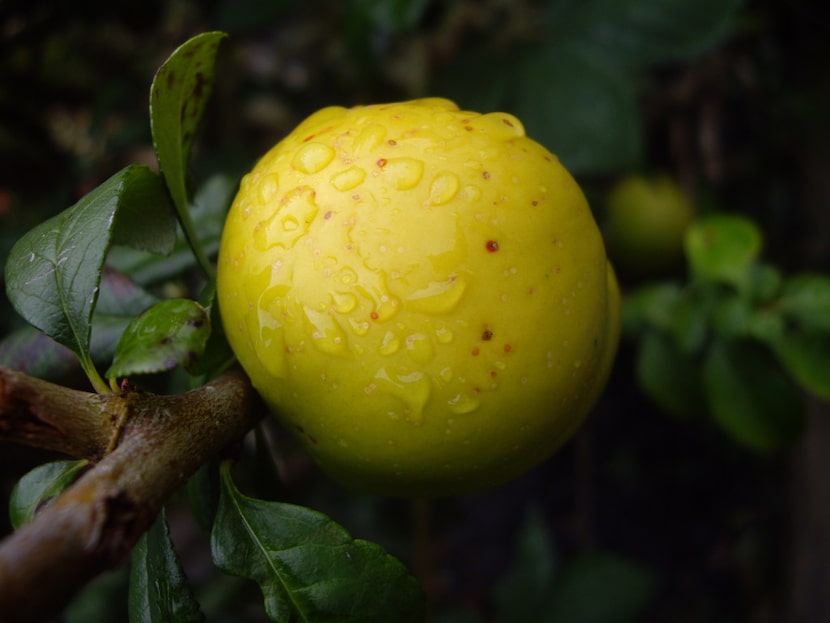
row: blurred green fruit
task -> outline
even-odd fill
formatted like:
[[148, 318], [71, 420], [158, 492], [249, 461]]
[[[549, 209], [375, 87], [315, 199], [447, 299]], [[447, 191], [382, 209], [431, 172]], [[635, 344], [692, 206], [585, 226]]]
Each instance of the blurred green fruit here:
[[664, 276], [682, 266], [684, 233], [695, 217], [695, 209], [690, 199], [672, 178], [664, 175], [652, 176], [633, 175], [624, 178], [613, 187], [606, 198], [604, 227], [609, 256], [623, 278], [638, 279]]

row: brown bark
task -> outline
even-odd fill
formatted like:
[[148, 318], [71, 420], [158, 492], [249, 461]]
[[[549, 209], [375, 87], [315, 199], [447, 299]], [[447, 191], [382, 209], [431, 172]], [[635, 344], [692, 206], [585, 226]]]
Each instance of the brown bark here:
[[234, 369], [207, 385], [179, 396], [162, 396], [132, 391], [102, 396], [74, 392], [0, 368], [0, 438], [65, 451], [82, 458], [96, 458], [117, 434], [118, 445], [58, 498], [39, 512], [32, 521], [0, 542], [0, 617], [5, 623], [43, 621], [60, 610], [90, 579], [122, 562], [143, 533], [149, 528], [164, 503], [201, 465], [255, 426], [265, 411], [244, 374]]

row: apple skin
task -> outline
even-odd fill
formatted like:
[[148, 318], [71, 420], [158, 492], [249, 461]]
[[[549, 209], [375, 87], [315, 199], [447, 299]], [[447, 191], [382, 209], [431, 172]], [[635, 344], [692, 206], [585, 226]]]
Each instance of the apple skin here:
[[393, 496], [443, 496], [489, 487], [511, 479], [545, 460], [574, 433], [602, 391], [612, 365], [619, 336], [619, 291], [597, 226], [581, 190], [555, 156], [526, 136], [519, 120], [506, 113], [480, 114], [461, 110], [447, 99], [429, 99], [352, 108], [330, 107], [313, 114], [266, 154], [243, 180], [224, 228], [218, 263], [218, 299], [227, 337], [240, 363], [275, 415], [333, 479], [366, 491]]

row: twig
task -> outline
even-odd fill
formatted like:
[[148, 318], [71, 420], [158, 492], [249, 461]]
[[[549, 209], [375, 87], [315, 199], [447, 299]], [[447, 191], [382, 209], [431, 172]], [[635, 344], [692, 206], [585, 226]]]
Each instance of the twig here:
[[[27, 422], [52, 440], [45, 447], [57, 449], [58, 430], [65, 434], [67, 430], [55, 424], [59, 410], [79, 409], [88, 413], [83, 418], [77, 411], [71, 420], [76, 423], [94, 416], [113, 419], [126, 408], [130, 413], [116, 448], [24, 526], [0, 542], [0, 618], [6, 623], [43, 621], [61, 610], [90, 579], [122, 562], [142, 534], [149, 528], [164, 503], [203, 463], [255, 426], [265, 411], [246, 377], [238, 369], [228, 372], [211, 383], [180, 396], [164, 396], [134, 392], [94, 397], [81, 392], [65, 395], [65, 389], [0, 369], [0, 422], [13, 420], [6, 415], [19, 414], [18, 421]], [[96, 435], [92, 453], [107, 445], [109, 425]], [[31, 440], [31, 435], [17, 435], [0, 427], [3, 439]], [[82, 451], [77, 439], [66, 445]], [[39, 389], [41, 403], [29, 395]], [[50, 414], [42, 429], [35, 426]]]
[[103, 457], [111, 435], [111, 423], [107, 421], [107, 396], [74, 390], [47, 382], [10, 369], [0, 367], [0, 441], [8, 441], [55, 451], [71, 456], [95, 461]]

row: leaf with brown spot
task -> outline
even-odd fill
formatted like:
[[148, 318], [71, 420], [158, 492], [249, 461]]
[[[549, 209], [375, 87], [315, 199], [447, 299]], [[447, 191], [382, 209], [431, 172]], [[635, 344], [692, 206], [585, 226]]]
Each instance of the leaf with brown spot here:
[[123, 333], [117, 347], [112, 365], [104, 376], [110, 378], [123, 377], [138, 374], [148, 374], [161, 372], [181, 366], [187, 368], [196, 362], [204, 350], [209, 336], [211, 325], [205, 308], [191, 299], [169, 299], [154, 305], [134, 319]]
[[188, 199], [186, 175], [193, 139], [212, 91], [215, 60], [219, 44], [226, 34], [222, 32], [207, 32], [192, 38], [175, 50], [155, 75], [150, 91], [150, 117], [153, 140], [159, 166], [179, 215], [182, 220], [188, 209]]

